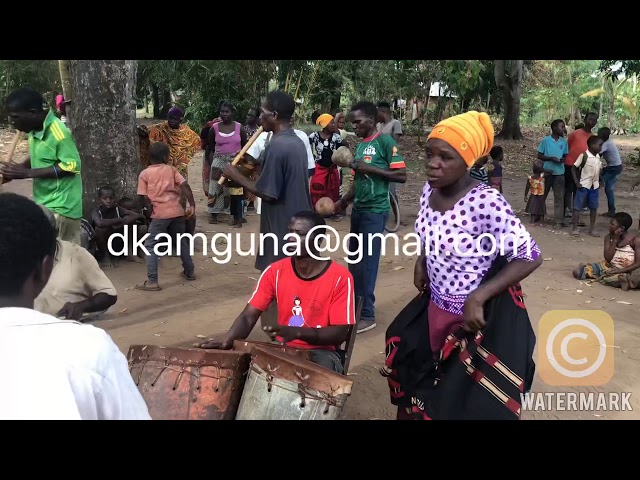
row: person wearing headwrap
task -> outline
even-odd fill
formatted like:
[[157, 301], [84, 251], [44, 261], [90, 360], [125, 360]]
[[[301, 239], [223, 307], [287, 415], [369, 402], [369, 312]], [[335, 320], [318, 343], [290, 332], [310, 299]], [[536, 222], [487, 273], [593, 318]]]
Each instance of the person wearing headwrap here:
[[[421, 209], [415, 224], [415, 231], [423, 243], [422, 254], [415, 263], [414, 284], [418, 290], [430, 296], [427, 313], [430, 351], [439, 358], [448, 337], [463, 328], [468, 332], [479, 332], [498, 315], [510, 315], [506, 312], [490, 310], [492, 317], [485, 318], [485, 303], [512, 288], [535, 271], [542, 263], [541, 251], [502, 195], [495, 189], [470, 177], [469, 170], [478, 159], [489, 154], [494, 142], [494, 130], [488, 114], [472, 111], [443, 120], [437, 124], [427, 138], [426, 147], [427, 178], [420, 201]], [[498, 261], [507, 263], [498, 274], [485, 281], [485, 277]], [[513, 338], [513, 345], [522, 345], [519, 338]], [[392, 362], [387, 367], [393, 369], [399, 367]], [[407, 412], [399, 410], [399, 417]]]
[[[200, 136], [187, 125], [182, 123], [184, 118], [184, 112], [181, 108], [174, 106], [168, 112], [167, 121], [150, 126], [147, 130], [143, 125], [138, 127], [141, 151], [141, 160], [143, 169], [149, 167], [148, 150], [151, 143], [160, 142], [168, 145], [170, 151], [168, 164], [176, 168], [188, 183], [188, 166], [193, 157], [200, 147]], [[196, 225], [196, 216], [194, 215], [187, 220], [186, 232], [194, 234]], [[183, 195], [181, 203], [185, 209], [187, 200]]]
[[152, 126], [148, 128], [149, 143], [160, 142], [167, 144], [170, 150], [169, 164], [175, 167], [184, 178], [188, 181], [188, 166], [193, 157], [200, 147], [200, 139], [199, 135], [186, 125], [182, 123], [184, 118], [184, 113], [182, 109], [174, 106], [169, 110], [167, 121]]
[[[335, 202], [340, 198], [340, 176], [337, 165], [332, 162], [332, 154], [341, 146], [347, 146], [339, 134], [332, 115], [328, 114], [322, 114], [316, 119], [316, 124], [320, 126], [322, 130], [318, 132], [313, 132], [309, 137], [309, 141], [316, 163], [315, 172], [311, 178], [310, 187], [310, 194], [312, 202], [314, 206], [320, 198], [325, 197], [331, 198]], [[342, 215], [337, 215], [333, 217], [337, 220], [342, 219]]]

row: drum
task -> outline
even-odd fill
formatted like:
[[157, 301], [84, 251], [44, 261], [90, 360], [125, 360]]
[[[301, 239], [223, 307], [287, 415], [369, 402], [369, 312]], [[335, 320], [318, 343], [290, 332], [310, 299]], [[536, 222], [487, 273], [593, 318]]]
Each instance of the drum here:
[[127, 355], [131, 374], [148, 407], [150, 415], [154, 420], [234, 420], [237, 410], [251, 357], [243, 352], [181, 348], [172, 348], [149, 345], [132, 345]]
[[235, 340], [233, 346], [233, 351], [243, 352], [253, 356], [255, 351], [255, 347], [265, 348], [269, 351], [275, 351], [294, 356], [306, 360], [311, 360], [311, 353], [309, 350], [299, 349], [276, 343], [260, 342], [244, 340]]
[[353, 382], [345, 376], [338, 374], [304, 359], [256, 346], [254, 352], [245, 386], [235, 420], [336, 420], [341, 413], [346, 400], [350, 394]]

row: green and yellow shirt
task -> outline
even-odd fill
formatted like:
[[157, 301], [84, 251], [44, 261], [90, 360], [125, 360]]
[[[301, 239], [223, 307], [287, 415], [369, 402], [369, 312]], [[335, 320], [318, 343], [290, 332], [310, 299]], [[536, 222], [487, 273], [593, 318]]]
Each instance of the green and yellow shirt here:
[[[390, 210], [389, 193], [389, 180], [377, 175], [367, 175], [357, 172], [354, 177], [355, 189], [354, 209], [359, 212], [378, 213], [386, 213]], [[392, 169], [405, 168], [404, 158], [399, 154], [397, 144], [393, 138], [387, 134], [378, 133], [365, 139], [358, 145], [353, 161], [361, 160], [370, 165], [387, 170]]]
[[67, 176], [59, 178], [33, 178], [33, 193], [34, 201], [52, 210], [62, 216], [73, 219], [80, 219], [82, 215], [82, 200], [83, 192], [81, 176], [81, 162], [77, 148], [68, 127], [57, 118], [51, 109], [44, 121], [43, 130], [31, 132], [29, 136], [29, 145], [32, 169], [49, 168], [59, 162], [58, 168], [75, 174], [71, 176]]

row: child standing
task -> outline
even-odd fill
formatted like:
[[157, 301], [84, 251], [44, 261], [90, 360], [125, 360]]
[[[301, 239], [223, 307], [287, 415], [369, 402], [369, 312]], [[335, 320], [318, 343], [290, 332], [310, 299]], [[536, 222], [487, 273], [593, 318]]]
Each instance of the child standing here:
[[503, 148], [500, 146], [494, 146], [490, 152], [490, 156], [492, 159], [492, 167], [489, 172], [489, 184], [498, 191], [502, 194], [502, 185], [503, 167], [502, 163], [504, 158], [503, 155]]
[[235, 228], [241, 228], [243, 223], [244, 203], [244, 189], [235, 183], [227, 180], [228, 189], [230, 197], [230, 212], [234, 219], [231, 222], [231, 226]]
[[594, 231], [597, 213], [599, 194], [599, 182], [602, 166], [599, 153], [603, 144], [603, 139], [593, 134], [587, 141], [588, 150], [579, 156], [572, 167], [572, 176], [577, 188], [574, 201], [573, 219], [572, 217], [573, 228], [572, 235], [579, 236], [578, 226], [580, 211], [587, 205], [590, 212], [590, 223], [588, 234], [595, 237], [601, 236]]
[[470, 170], [469, 172], [471, 177], [483, 183], [487, 184], [489, 183], [489, 179], [487, 170], [486, 165], [488, 162], [489, 157], [485, 156], [478, 159]]
[[534, 226], [538, 221], [540, 226], [544, 226], [542, 222], [546, 214], [546, 209], [544, 193], [545, 189], [543, 164], [541, 160], [536, 160], [533, 165], [533, 175], [529, 175], [525, 190], [525, 194], [524, 199], [526, 203], [526, 207], [525, 211], [531, 215], [531, 220], [530, 225]]
[[[155, 251], [156, 244], [160, 242], [166, 243], [166, 239], [162, 237], [158, 238], [159, 234], [168, 234], [170, 238], [176, 238], [180, 234], [184, 234], [186, 227], [186, 219], [193, 216], [195, 202], [191, 188], [177, 169], [167, 163], [169, 156], [169, 147], [162, 142], [152, 143], [149, 149], [149, 155], [150, 165], [140, 173], [138, 184], [138, 193], [144, 205], [150, 206], [152, 220], [145, 246], [149, 254], [146, 258], [148, 280], [135, 286], [136, 289], [147, 291], [157, 291], [162, 289], [158, 283], [158, 256]], [[187, 237], [183, 235], [180, 244], [180, 256], [182, 260], [183, 270], [181, 274], [186, 280], [195, 280], [194, 265], [189, 250], [191, 243]], [[186, 197], [188, 204], [185, 211], [181, 204], [181, 195]], [[168, 253], [175, 250], [172, 247]]]

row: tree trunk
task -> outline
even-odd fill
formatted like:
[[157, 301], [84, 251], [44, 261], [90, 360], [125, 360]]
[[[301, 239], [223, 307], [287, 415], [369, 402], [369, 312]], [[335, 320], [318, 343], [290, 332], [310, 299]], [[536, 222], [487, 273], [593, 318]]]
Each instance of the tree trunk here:
[[501, 131], [497, 136], [497, 138], [518, 140], [523, 138], [520, 127], [520, 113], [521, 83], [523, 67], [523, 60], [512, 60], [508, 75], [506, 71], [506, 60], [495, 60], [494, 74], [496, 83], [502, 93], [505, 107], [503, 125]]
[[151, 83], [152, 94], [153, 112], [153, 118], [159, 118], [160, 113], [161, 109], [160, 98], [159, 88], [157, 84]]
[[[65, 101], [72, 100], [72, 92], [70, 84], [69, 71], [69, 60], [58, 60], [59, 71], [60, 75], [61, 83], [63, 94]], [[67, 125], [71, 131], [72, 128], [72, 123], [71, 118], [69, 115], [69, 108], [65, 108], [67, 120]]]
[[71, 62], [69, 71], [71, 88], [74, 93], [73, 102], [69, 105], [75, 125], [73, 134], [82, 161], [83, 199], [83, 211], [86, 218], [95, 205], [98, 188], [108, 184], [114, 188], [119, 198], [123, 196], [135, 198], [137, 191], [137, 180], [140, 168], [139, 143], [136, 126], [136, 113], [134, 99], [136, 84], [137, 60], [77, 60]]

